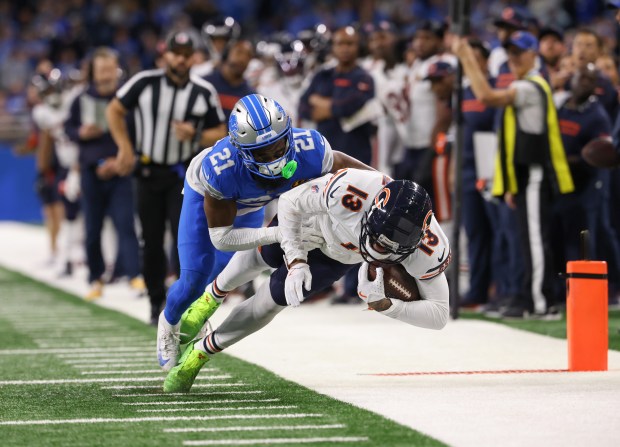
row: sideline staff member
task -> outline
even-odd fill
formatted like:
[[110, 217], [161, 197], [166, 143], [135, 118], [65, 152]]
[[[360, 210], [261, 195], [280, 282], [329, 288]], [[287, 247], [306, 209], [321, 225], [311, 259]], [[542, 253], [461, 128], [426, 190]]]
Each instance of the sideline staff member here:
[[553, 280], [549, 230], [552, 191], [564, 194], [574, 191], [574, 187], [561, 138], [557, 115], [549, 85], [535, 68], [538, 45], [537, 39], [529, 32], [517, 31], [511, 35], [504, 45], [507, 51], [509, 66], [516, 79], [505, 89], [492, 89], [478, 64], [471, 47], [465, 39], [455, 39], [453, 50], [461, 62], [466, 76], [470, 79], [475, 96], [486, 105], [503, 108], [498, 131], [498, 152], [493, 189], [493, 195], [503, 196], [506, 202], [517, 211], [519, 232], [525, 267], [524, 280], [520, 291], [502, 314], [504, 317], [523, 318], [529, 311], [544, 315], [553, 304]]
[[191, 160], [200, 148], [210, 146], [226, 135], [226, 126], [217, 94], [211, 84], [189, 73], [196, 44], [189, 32], [175, 32], [166, 39], [165, 69], [145, 70], [135, 75], [116, 93], [116, 97], [107, 108], [106, 114], [112, 135], [119, 148], [117, 162], [120, 173], [127, 176], [134, 168], [135, 158], [133, 146], [128, 133], [124, 118], [130, 110], [134, 111], [136, 132], [136, 150], [140, 158], [137, 169], [138, 183], [138, 209], [142, 227], [144, 243], [144, 276], [151, 302], [151, 322], [155, 325], [166, 295], [165, 284], [167, 265], [164, 243], [165, 228], [168, 220], [174, 238], [173, 265], [179, 266], [176, 242], [181, 206], [185, 171]]

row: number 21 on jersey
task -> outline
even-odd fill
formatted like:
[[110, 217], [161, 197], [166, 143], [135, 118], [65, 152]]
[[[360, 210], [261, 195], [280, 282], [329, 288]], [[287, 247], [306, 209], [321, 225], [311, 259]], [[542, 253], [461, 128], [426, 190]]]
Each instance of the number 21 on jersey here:
[[[231, 159], [231, 152], [229, 148], [225, 148], [220, 152], [215, 153], [209, 156], [211, 162], [217, 175], [220, 175], [222, 171], [230, 167], [234, 166], [235, 163], [233, 159]], [[220, 163], [225, 160], [225, 163]]]

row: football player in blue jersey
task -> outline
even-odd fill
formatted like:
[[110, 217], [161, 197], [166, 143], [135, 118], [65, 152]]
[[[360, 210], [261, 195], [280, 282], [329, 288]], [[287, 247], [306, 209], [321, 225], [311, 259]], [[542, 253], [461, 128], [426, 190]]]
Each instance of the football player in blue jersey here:
[[[261, 228], [263, 222], [265, 205], [285, 192], [306, 181], [343, 168], [372, 169], [355, 159], [332, 149], [324, 137], [315, 130], [292, 128], [290, 117], [276, 101], [256, 94], [244, 97], [236, 104], [229, 120], [229, 135], [196, 156], [187, 170], [178, 238], [178, 248], [181, 267], [180, 277], [169, 289], [165, 308], [158, 319], [157, 353], [160, 365], [166, 372], [177, 363], [180, 343], [190, 341], [182, 339], [182, 323], [191, 325], [200, 324], [208, 319], [220, 304], [205, 293], [205, 288], [226, 265], [234, 252], [280, 242], [281, 236], [278, 227]], [[311, 240], [314, 236], [310, 233], [306, 238]]]

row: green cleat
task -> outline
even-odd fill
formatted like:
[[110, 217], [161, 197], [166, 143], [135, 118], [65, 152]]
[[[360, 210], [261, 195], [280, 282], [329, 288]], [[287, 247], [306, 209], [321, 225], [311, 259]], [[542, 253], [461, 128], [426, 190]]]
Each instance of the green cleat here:
[[211, 293], [206, 290], [184, 313], [181, 318], [180, 335], [180, 344], [187, 344], [195, 338], [203, 327], [209, 318], [213, 315], [220, 305], [213, 297]]
[[192, 342], [185, 350], [179, 361], [177, 366], [170, 370], [164, 382], [163, 390], [167, 393], [189, 392], [197, 375], [204, 364], [209, 361], [208, 355], [204, 352], [195, 348]]

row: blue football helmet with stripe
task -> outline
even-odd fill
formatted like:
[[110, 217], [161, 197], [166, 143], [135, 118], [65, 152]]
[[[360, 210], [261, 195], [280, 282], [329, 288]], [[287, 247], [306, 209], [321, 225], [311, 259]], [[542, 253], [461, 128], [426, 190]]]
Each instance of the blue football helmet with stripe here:
[[398, 180], [387, 183], [383, 189], [377, 194], [371, 207], [363, 216], [359, 245], [360, 252], [365, 261], [386, 264], [398, 264], [417, 249], [430, 225], [433, 213], [431, 200], [426, 190], [415, 182], [408, 180]]
[[291, 120], [280, 104], [272, 99], [256, 94], [251, 94], [240, 99], [235, 105], [229, 119], [229, 134], [231, 142], [238, 150], [246, 167], [254, 174], [267, 179], [290, 178], [290, 171], [294, 172], [296, 166], [295, 157], [295, 148], [293, 140]]

